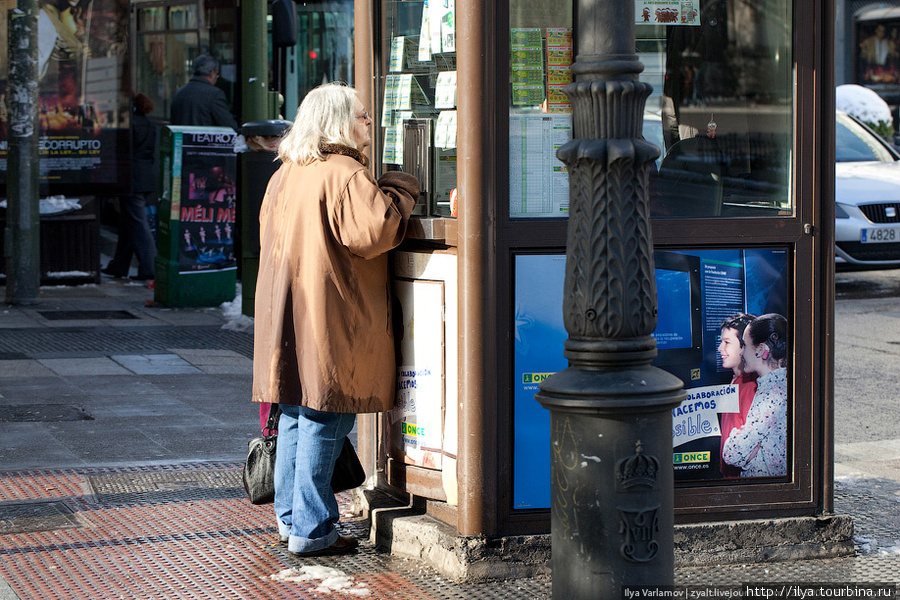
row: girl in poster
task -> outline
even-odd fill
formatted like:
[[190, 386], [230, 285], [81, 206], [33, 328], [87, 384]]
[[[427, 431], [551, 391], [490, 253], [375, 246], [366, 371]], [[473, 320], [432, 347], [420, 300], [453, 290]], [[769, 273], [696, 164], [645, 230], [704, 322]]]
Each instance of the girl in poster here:
[[744, 343], [743, 355], [746, 371], [758, 373], [757, 389], [744, 426], [733, 431], [724, 444], [723, 458], [726, 463], [742, 469], [741, 477], [782, 476], [786, 473], [787, 403], [786, 360], [788, 347], [786, 319], [781, 315], [770, 313], [754, 319], [745, 329], [743, 337]]
[[[745, 424], [757, 387], [757, 373], [745, 370], [745, 363], [742, 353], [744, 346], [743, 335], [748, 324], [757, 317], [744, 313], [736, 313], [726, 318], [721, 325], [719, 351], [723, 368], [732, 370], [733, 374], [732, 384], [738, 385], [739, 407], [738, 413], [721, 413], [720, 419], [721, 439], [720, 452], [724, 454], [724, 446], [732, 431], [739, 428]], [[722, 476], [728, 478], [735, 478], [740, 476], [742, 470], [726, 463], [723, 458], [720, 467]]]

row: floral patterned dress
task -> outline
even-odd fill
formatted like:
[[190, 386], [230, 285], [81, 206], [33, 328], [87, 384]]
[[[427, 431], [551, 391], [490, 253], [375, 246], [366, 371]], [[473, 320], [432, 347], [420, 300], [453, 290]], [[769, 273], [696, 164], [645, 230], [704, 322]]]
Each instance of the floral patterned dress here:
[[786, 368], [779, 368], [757, 379], [757, 390], [747, 417], [745, 425], [733, 431], [725, 443], [723, 450], [723, 458], [727, 463], [742, 469], [741, 477], [781, 476], [786, 474], [787, 402]]

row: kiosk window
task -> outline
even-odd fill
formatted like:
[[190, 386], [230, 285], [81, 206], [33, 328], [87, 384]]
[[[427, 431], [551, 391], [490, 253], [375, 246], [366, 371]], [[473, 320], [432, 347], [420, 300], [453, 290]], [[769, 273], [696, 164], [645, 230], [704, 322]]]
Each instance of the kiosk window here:
[[383, 136], [381, 161], [383, 170], [401, 169], [417, 176], [420, 180], [423, 196], [417, 209], [418, 213], [436, 216], [455, 216], [455, 206], [451, 206], [451, 197], [456, 187], [456, 63], [455, 0], [405, 1], [388, 0], [384, 4], [384, 66], [382, 111], [376, 118]]
[[[791, 186], [793, 130], [793, 103], [792, 4], [786, 0], [766, 2], [711, 1], [675, 2], [635, 1], [636, 52], [645, 68], [640, 78], [654, 86], [644, 114], [643, 137], [659, 145], [662, 153], [651, 170], [651, 208], [653, 217], [694, 217], [791, 216], [794, 210]], [[555, 158], [556, 149], [571, 137], [571, 108], [561, 88], [572, 79], [571, 3], [510, 0], [510, 218], [567, 217], [569, 189], [565, 166]]]
[[556, 150], [571, 139], [571, 106], [561, 88], [572, 81], [571, 68], [573, 55], [572, 28], [572, 0], [510, 0], [510, 64], [509, 154], [510, 218], [555, 218], [567, 216], [569, 200], [568, 176], [565, 165], [556, 158]]

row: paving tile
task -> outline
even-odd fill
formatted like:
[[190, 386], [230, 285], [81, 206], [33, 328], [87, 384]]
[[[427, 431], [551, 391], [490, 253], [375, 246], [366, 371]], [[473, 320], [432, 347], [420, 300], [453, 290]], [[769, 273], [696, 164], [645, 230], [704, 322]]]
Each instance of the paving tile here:
[[201, 373], [201, 371], [175, 354], [150, 354], [148, 355], [115, 355], [110, 358], [133, 373], [140, 375], [167, 375]]
[[173, 352], [205, 373], [213, 375], [220, 375], [237, 374], [252, 375], [253, 364], [252, 360], [232, 350], [212, 349], [172, 349]]
[[57, 374], [63, 376], [86, 375], [130, 375], [131, 373], [116, 362], [107, 357], [93, 357], [91, 358], [50, 358], [38, 360], [41, 364]]
[[0, 378], [24, 378], [52, 376], [54, 372], [36, 360], [4, 360], [0, 362]]

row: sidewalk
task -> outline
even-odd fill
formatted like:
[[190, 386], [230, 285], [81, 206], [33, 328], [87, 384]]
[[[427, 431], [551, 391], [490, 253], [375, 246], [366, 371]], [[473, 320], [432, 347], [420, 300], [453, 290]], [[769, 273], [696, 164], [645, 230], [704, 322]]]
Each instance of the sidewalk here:
[[[250, 400], [252, 333], [221, 327], [240, 325], [222, 309], [169, 309], [152, 306], [152, 290], [138, 284], [105, 279], [100, 286], [44, 287], [39, 305], [0, 308], [0, 600], [101, 600], [117, 598], [141, 600], [365, 597], [391, 599], [550, 598], [549, 578], [461, 585], [441, 578], [421, 562], [389, 556], [368, 543], [368, 523], [349, 514], [350, 495], [340, 495], [344, 530], [364, 540], [358, 555], [293, 561], [275, 540], [271, 506], [254, 507], [246, 501], [239, 477], [247, 441], [258, 432], [258, 415]], [[900, 578], [900, 483], [894, 479], [839, 479], [836, 494], [837, 513], [853, 515], [860, 552], [853, 558], [677, 569], [677, 585], [737, 586], [746, 582], [897, 582]]]

